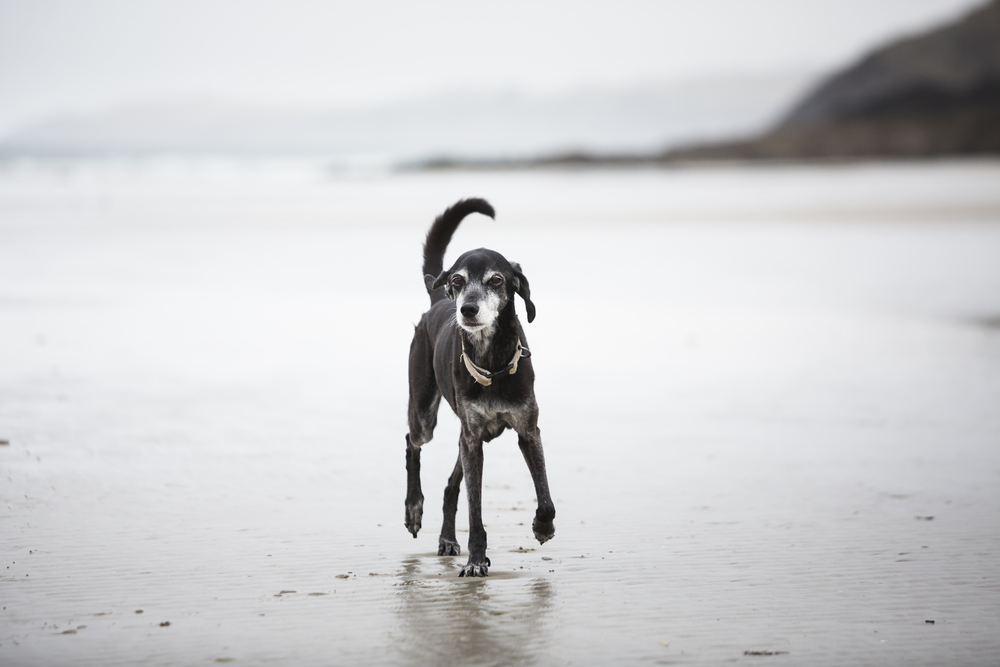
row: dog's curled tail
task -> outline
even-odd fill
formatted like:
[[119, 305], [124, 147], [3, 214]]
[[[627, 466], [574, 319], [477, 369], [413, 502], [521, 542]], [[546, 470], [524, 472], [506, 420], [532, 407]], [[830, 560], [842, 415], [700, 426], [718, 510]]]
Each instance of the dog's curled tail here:
[[[444, 254], [455, 231], [463, 219], [471, 213], [479, 213], [495, 219], [495, 213], [492, 207], [486, 200], [479, 198], [472, 198], [459, 201], [436, 218], [427, 234], [423, 250], [423, 275], [438, 276], [443, 270]], [[428, 284], [428, 290], [432, 304], [444, 298], [444, 290], [440, 288], [432, 290]]]

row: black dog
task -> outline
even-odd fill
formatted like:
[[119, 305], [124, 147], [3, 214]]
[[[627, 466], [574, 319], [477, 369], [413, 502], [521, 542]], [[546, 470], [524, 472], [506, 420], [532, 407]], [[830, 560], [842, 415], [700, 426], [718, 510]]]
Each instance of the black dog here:
[[461, 255], [449, 270], [443, 271], [444, 252], [462, 219], [474, 211], [494, 218], [494, 209], [483, 199], [469, 199], [457, 202], [434, 221], [425, 241], [423, 270], [432, 305], [416, 327], [409, 358], [409, 405], [408, 409], [406, 527], [416, 537], [421, 527], [423, 500], [420, 479], [420, 447], [432, 438], [442, 394], [461, 421], [459, 456], [444, 493], [444, 519], [439, 541], [438, 555], [459, 555], [461, 551], [454, 532], [460, 484], [465, 477], [470, 519], [469, 560], [458, 576], [487, 576], [490, 562], [486, 555], [487, 537], [482, 520], [481, 494], [484, 444], [510, 428], [514, 430], [534, 483], [538, 504], [532, 530], [541, 544], [554, 537], [555, 510], [548, 488], [540, 433], [537, 425], [538, 409], [533, 390], [534, 375], [526, 341], [514, 307], [514, 293], [520, 295], [526, 307], [528, 323], [536, 316], [528, 283], [519, 265], [488, 249], [473, 250]]

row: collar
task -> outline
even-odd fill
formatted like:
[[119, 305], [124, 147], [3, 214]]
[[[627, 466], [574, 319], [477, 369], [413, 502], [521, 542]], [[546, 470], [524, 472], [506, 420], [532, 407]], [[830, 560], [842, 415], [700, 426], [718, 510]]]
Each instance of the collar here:
[[515, 352], [510, 362], [503, 368], [495, 372], [491, 372], [472, 363], [466, 352], [464, 342], [464, 337], [460, 336], [462, 351], [461, 359], [464, 363], [468, 371], [477, 382], [484, 386], [491, 386], [493, 378], [509, 371], [510, 376], [516, 373], [519, 361], [522, 357], [526, 358], [530, 357], [530, 349], [523, 347], [518, 340]]

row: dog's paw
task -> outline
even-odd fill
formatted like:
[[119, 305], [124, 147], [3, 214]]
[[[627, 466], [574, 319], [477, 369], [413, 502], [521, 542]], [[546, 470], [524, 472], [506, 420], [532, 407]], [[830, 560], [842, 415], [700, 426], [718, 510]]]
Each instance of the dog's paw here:
[[532, 526], [534, 535], [540, 544], [543, 544], [553, 538], [555, 533], [555, 527], [553, 521], [540, 521], [536, 518]]
[[460, 545], [456, 542], [442, 538], [440, 538], [439, 543], [438, 556], [459, 556], [461, 553]]
[[422, 515], [423, 503], [421, 499], [420, 501], [413, 503], [407, 502], [405, 508], [405, 528], [416, 538], [418, 533], [422, 526]]
[[460, 570], [459, 577], [488, 577], [488, 568], [491, 564], [489, 558], [485, 558], [485, 563], [469, 563]]

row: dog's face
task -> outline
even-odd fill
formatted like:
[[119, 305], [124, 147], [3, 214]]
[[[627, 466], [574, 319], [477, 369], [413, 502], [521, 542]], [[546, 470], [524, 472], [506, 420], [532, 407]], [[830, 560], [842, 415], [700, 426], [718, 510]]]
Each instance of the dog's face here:
[[492, 330], [501, 311], [513, 300], [514, 294], [520, 295], [526, 304], [528, 322], [534, 321], [535, 309], [530, 299], [530, 290], [527, 280], [518, 264], [509, 262], [501, 254], [485, 249], [479, 249], [462, 254], [453, 266], [436, 277], [426, 275], [425, 279], [432, 290], [444, 286], [448, 297], [456, 302], [456, 319], [459, 325], [469, 333], [486, 332]]

